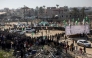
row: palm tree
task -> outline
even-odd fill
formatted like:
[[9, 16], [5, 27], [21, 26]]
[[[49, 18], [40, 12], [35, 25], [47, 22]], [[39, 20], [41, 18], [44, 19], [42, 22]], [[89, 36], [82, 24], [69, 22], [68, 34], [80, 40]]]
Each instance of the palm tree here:
[[83, 15], [83, 19], [86, 15], [85, 12], [85, 8], [83, 7], [80, 12], [81, 12], [81, 14]]
[[45, 10], [45, 5], [43, 5], [43, 6]]
[[35, 16], [38, 16], [38, 9], [39, 11], [38, 5], [35, 9]]
[[[60, 10], [58, 10], [58, 14], [59, 18], [57, 19], [60, 19]], [[57, 3], [56, 5], [57, 9], [59, 6]]]
[[44, 11], [43, 7], [40, 7], [39, 10], [40, 15], [42, 16], [44, 12]]
[[57, 5], [56, 3], [57, 9], [59, 7], [58, 3]]
[[40, 7], [39, 10], [40, 14], [43, 14], [43, 7]]
[[43, 5], [44, 11], [44, 17], [46, 13], [45, 12], [45, 5]]
[[72, 9], [71, 13], [74, 19], [78, 18], [80, 14], [79, 15], [79, 10], [77, 8], [73, 8], [73, 11]]

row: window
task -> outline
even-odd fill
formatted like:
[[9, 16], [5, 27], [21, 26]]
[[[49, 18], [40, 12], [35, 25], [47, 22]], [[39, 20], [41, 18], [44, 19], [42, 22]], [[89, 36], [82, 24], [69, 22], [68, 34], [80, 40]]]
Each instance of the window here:
[[68, 15], [65, 16], [68, 17]]
[[85, 43], [89, 43], [86, 41], [82, 42]]
[[63, 10], [66, 12], [67, 10], [68, 9]]
[[71, 15], [70, 16], [71, 18]]
[[63, 15], [62, 16], [63, 18]]
[[84, 42], [80, 41], [78, 41], [82, 43]]
[[61, 16], [60, 17], [61, 19]]

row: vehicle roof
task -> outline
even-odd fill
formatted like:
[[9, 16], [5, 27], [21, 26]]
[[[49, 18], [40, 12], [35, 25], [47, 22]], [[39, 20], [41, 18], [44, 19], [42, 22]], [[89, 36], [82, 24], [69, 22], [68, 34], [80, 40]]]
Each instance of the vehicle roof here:
[[77, 40], [80, 41], [85, 41], [87, 40], [81, 39]]
[[33, 29], [31, 28], [25, 28], [28, 29]]

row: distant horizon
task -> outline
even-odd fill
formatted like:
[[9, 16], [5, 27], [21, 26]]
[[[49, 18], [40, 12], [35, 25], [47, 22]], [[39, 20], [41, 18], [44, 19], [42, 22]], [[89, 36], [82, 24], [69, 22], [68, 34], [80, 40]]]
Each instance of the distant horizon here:
[[61, 7], [68, 6], [69, 8], [74, 7], [92, 7], [92, 0], [67, 0], [69, 1], [65, 0], [45, 0], [47, 1], [41, 0], [1, 0], [0, 3], [0, 9], [8, 8], [11, 9], [17, 9], [23, 7], [24, 7], [24, 5], [30, 8], [31, 8], [35, 9], [37, 5], [39, 7], [40, 7], [44, 5], [47, 7], [56, 7], [56, 4], [58, 4], [60, 8]]
[[[4, 9], [4, 8], [9, 8], [9, 9], [19, 9], [23, 7], [17, 7], [17, 8], [9, 8], [9, 7], [5, 7], [1, 9]], [[74, 7], [70, 7], [68, 6], [68, 8], [74, 8]], [[83, 7], [89, 8], [87, 6], [83, 6]], [[64, 6], [59, 6], [59, 7], [64, 7]], [[56, 7], [56, 6], [52, 6], [52, 7]], [[38, 6], [38, 7], [41, 7], [41, 6]], [[51, 6], [48, 6], [48, 7], [51, 7]], [[89, 7], [92, 7], [92, 6], [89, 6]], [[29, 8], [32, 8], [32, 7], [29, 7]], [[32, 9], [35, 9], [36, 7]], [[46, 9], [47, 7], [45, 7]], [[82, 5], [81, 8], [82, 8]], [[24, 6], [23, 6], [24, 7]], [[28, 6], [27, 7], [28, 7]], [[75, 8], [76, 8], [76, 7]]]

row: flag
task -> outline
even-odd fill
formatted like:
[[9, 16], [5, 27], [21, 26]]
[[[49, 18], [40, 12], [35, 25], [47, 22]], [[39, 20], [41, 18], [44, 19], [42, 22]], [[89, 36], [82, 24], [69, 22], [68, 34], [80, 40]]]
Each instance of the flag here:
[[79, 19], [78, 17], [78, 22], [77, 22], [79, 25]]
[[73, 17], [72, 22], [74, 22], [74, 18]]
[[79, 17], [78, 20], [79, 22]]
[[64, 19], [63, 22], [64, 26], [66, 22]]
[[89, 24], [90, 23], [90, 19], [86, 16], [86, 20]]
[[22, 31], [24, 31], [24, 28], [22, 28]]
[[72, 26], [74, 23], [74, 17], [72, 20]]
[[78, 25], [78, 21], [75, 21], [75, 24]]
[[69, 20], [69, 27], [71, 25], [70, 18]]
[[65, 22], [65, 27], [68, 26], [68, 22]]
[[65, 23], [65, 20], [63, 20], [63, 23]]
[[88, 17], [86, 15], [86, 20], [88, 20]]
[[32, 38], [34, 34], [34, 33], [33, 31], [32, 34]]
[[85, 23], [85, 19], [83, 19], [83, 26]]

